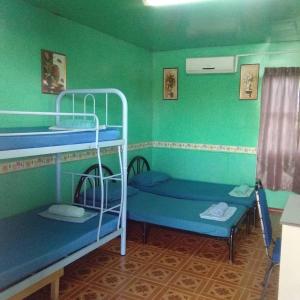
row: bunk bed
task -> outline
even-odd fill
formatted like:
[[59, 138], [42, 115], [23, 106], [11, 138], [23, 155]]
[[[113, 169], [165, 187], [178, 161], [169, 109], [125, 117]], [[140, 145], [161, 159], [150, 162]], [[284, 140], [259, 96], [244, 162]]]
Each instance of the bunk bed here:
[[[236, 211], [232, 216], [225, 221], [219, 221], [200, 218], [199, 214], [217, 203], [212, 201], [195, 201], [191, 199], [182, 199], [154, 194], [152, 193], [141, 191], [129, 185], [127, 188], [127, 216], [129, 220], [140, 222], [143, 224], [143, 239], [146, 244], [149, 224], [153, 224], [187, 231], [215, 238], [223, 239], [228, 241], [229, 253], [229, 261], [233, 263], [234, 257], [234, 243], [235, 235], [243, 221], [247, 221], [247, 231], [249, 231], [249, 215], [247, 206], [235, 204]], [[92, 204], [99, 205], [101, 187], [96, 184], [96, 189], [93, 182], [87, 182], [84, 178], [92, 177], [99, 173], [99, 165], [93, 165], [86, 169], [76, 188], [74, 196], [74, 203], [84, 203], [90, 205]], [[108, 193], [108, 205], [115, 205], [119, 201], [118, 184], [112, 182], [110, 189], [105, 189]], [[102, 165], [103, 172], [106, 172], [112, 176], [113, 172], [108, 167]]]
[[[0, 130], [0, 159], [4, 160], [48, 154], [54, 154], [56, 159], [56, 203], [62, 203], [61, 186], [62, 179], [61, 160], [61, 153], [94, 149], [97, 157], [97, 164], [101, 166], [101, 152], [104, 147], [116, 147], [120, 172], [110, 176], [100, 170], [98, 175], [86, 179], [103, 187], [110, 181], [118, 182], [120, 187], [120, 200], [118, 204], [108, 207], [105, 203], [106, 196], [102, 191], [98, 205], [87, 205], [81, 204], [90, 218], [81, 222], [66, 222], [61, 220], [46, 218], [40, 215], [49, 207], [40, 207], [30, 211], [0, 220], [0, 299], [20, 299], [46, 284], [51, 283], [51, 293], [53, 299], [58, 299], [59, 276], [62, 276], [64, 267], [116, 237], [121, 237], [121, 255], [126, 255], [126, 216], [127, 182], [127, 103], [126, 98], [122, 92], [116, 89], [84, 89], [80, 90], [68, 90], [59, 94], [56, 99], [56, 112], [48, 112], [0, 111], [0, 115], [17, 117], [32, 116], [51, 118], [55, 119], [54, 126], [43, 128], [13, 128]], [[117, 124], [113, 126], [109, 120], [109, 105], [110, 101], [119, 106], [120, 116]], [[72, 183], [72, 194], [77, 180], [83, 174], [71, 173]], [[77, 113], [78, 101], [82, 102], [83, 112]], [[98, 111], [99, 106], [104, 111]], [[98, 118], [101, 112], [103, 118]], [[98, 106], [98, 102], [103, 103]]]

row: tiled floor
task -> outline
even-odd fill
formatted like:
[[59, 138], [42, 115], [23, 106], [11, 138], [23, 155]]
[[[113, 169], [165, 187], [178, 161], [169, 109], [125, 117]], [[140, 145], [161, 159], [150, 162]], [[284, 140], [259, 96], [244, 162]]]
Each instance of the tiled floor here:
[[[128, 236], [127, 255], [123, 257], [119, 255], [119, 240], [113, 241], [71, 265], [65, 269], [65, 274], [61, 280], [60, 299], [77, 300], [112, 299], [152, 299], [187, 300], [191, 299], [206, 300], [213, 299], [236, 300], [259, 299], [262, 288], [262, 282], [266, 267], [267, 261], [262, 241], [260, 227], [249, 235], [242, 231], [238, 234], [236, 242], [235, 264], [228, 264], [228, 251], [226, 241], [212, 239], [189, 233], [157, 227], [151, 227], [148, 244], [144, 245], [141, 241], [141, 228], [139, 224], [130, 223]], [[277, 299], [278, 279], [279, 269], [275, 268], [268, 288], [267, 299]], [[49, 286], [28, 298], [31, 300], [40, 300], [49, 299]], [[277, 222], [279, 217], [272, 219]], [[274, 224], [274, 228], [279, 228]]]

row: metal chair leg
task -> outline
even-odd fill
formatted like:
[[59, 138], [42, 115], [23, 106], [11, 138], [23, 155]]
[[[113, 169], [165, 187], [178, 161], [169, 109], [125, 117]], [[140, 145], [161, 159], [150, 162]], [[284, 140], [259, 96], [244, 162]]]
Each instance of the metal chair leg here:
[[271, 262], [268, 268], [264, 278], [263, 285], [263, 289], [261, 297], [261, 300], [264, 300], [266, 293], [267, 288], [271, 274], [273, 269], [276, 264], [275, 264], [272, 262]]

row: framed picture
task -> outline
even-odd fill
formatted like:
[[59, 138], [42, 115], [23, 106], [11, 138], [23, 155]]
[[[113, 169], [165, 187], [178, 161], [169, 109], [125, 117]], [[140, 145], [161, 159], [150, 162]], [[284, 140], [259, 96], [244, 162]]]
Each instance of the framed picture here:
[[41, 49], [41, 73], [42, 89], [42, 93], [57, 94], [66, 89], [66, 56], [63, 54], [54, 52], [46, 50]]
[[178, 68], [164, 68], [163, 71], [163, 99], [168, 100], [177, 100], [178, 96]]
[[258, 93], [259, 68], [259, 64], [244, 64], [246, 65], [241, 65], [240, 72], [240, 99], [243, 100], [253, 100], [257, 99]]

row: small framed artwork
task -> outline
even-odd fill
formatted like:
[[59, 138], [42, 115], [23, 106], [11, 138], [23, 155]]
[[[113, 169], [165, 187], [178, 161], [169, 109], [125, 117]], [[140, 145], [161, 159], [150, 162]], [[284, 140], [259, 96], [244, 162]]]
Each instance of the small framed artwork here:
[[166, 100], [177, 100], [178, 98], [178, 68], [164, 68], [163, 71], [163, 99]]
[[54, 52], [47, 50], [41, 49], [41, 69], [42, 93], [58, 94], [66, 89], [66, 56], [63, 54]]
[[240, 99], [243, 100], [253, 100], [257, 99], [258, 93], [259, 68], [259, 64], [243, 64], [245, 65], [241, 65], [240, 72]]

